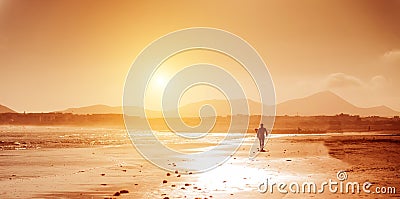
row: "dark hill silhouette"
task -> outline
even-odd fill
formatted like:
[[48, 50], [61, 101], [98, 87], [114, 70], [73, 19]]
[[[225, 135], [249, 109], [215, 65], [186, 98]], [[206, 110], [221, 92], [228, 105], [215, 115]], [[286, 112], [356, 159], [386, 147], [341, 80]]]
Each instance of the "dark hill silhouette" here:
[[290, 100], [282, 103], [278, 105], [277, 110], [277, 115], [300, 115], [304, 116], [319, 115], [333, 115], [341, 113], [356, 115], [365, 116], [377, 115], [378, 116], [391, 116], [400, 115], [400, 112], [396, 111], [385, 106], [380, 106], [365, 108], [358, 107], [348, 102], [339, 96], [329, 91], [323, 91], [303, 98]]
[[113, 106], [101, 105], [91, 105], [93, 106], [88, 106], [76, 108], [69, 108], [65, 110], [61, 111], [56, 111], [58, 112], [65, 113], [84, 114], [121, 114], [122, 110], [120, 106], [112, 107]]
[[[354, 115], [367, 116], [386, 116], [390, 117], [400, 115], [400, 112], [394, 110], [385, 106], [379, 106], [366, 108], [358, 107], [348, 102], [339, 96], [329, 91], [324, 91], [302, 98], [290, 100], [284, 102], [277, 105], [276, 108], [277, 115], [296, 115], [305, 116], [328, 115], [334, 115], [342, 113]], [[207, 100], [184, 105], [180, 109], [180, 115], [187, 117], [197, 117], [199, 113], [199, 109], [205, 104], [208, 104], [214, 106], [219, 116], [231, 115], [231, 111], [228, 103], [224, 100]], [[60, 112], [66, 113], [85, 114], [108, 114], [112, 113], [117, 114], [122, 114], [122, 109], [119, 105], [114, 107], [103, 105], [93, 105], [95, 106], [90, 106], [78, 108], [71, 108]], [[246, 108], [240, 104], [245, 104], [246, 100], [244, 99], [239, 99], [235, 100], [231, 100], [231, 105], [238, 107], [238, 108], [235, 114], [247, 114]], [[257, 115], [260, 114], [260, 110], [261, 104], [252, 100], [248, 100], [250, 110], [253, 115]], [[161, 112], [150, 110], [148, 112], [151, 117], [161, 117]], [[139, 113], [140, 108], [136, 107], [130, 107], [130, 112], [134, 114]], [[272, 107], [264, 105], [264, 108], [270, 108]], [[207, 114], [203, 116], [211, 116]]]

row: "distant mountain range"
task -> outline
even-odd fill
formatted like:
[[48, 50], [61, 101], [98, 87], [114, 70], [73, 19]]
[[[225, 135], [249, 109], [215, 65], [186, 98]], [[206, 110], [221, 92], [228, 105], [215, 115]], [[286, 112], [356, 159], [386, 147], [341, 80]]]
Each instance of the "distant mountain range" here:
[[[110, 106], [104, 105], [98, 104], [100, 105], [95, 105], [82, 107], [76, 108], [69, 108], [65, 110], [61, 111], [55, 111], [57, 112], [64, 113], [83, 114], [122, 114], [123, 111], [121, 106]], [[132, 106], [133, 107], [128, 107], [129, 111], [130, 114], [131, 112], [131, 115], [136, 116], [140, 114], [141, 108]], [[154, 117], [154, 114], [158, 116], [158, 112], [150, 110], [146, 112], [149, 113], [153, 115]], [[161, 112], [160, 115], [161, 117]]]
[[400, 115], [400, 112], [394, 110], [388, 107], [384, 106], [380, 106], [364, 108], [358, 107], [348, 102], [339, 96], [329, 91], [323, 91], [304, 98], [290, 100], [282, 103], [277, 106], [277, 115], [301, 115], [305, 116], [318, 115], [333, 115], [341, 113], [364, 116], [393, 116]]
[[82, 107], [76, 108], [69, 108], [65, 110], [61, 111], [56, 111], [58, 112], [65, 113], [84, 114], [121, 114], [122, 112], [122, 108], [119, 106], [111, 107], [113, 106], [101, 105], [93, 105], [91, 106]]
[[15, 113], [15, 111], [5, 106], [1, 105], [0, 106], [0, 113]]
[[[385, 106], [380, 106], [365, 108], [358, 107], [352, 104], [335, 94], [329, 91], [323, 91], [304, 98], [294, 99], [281, 103], [276, 106], [276, 111], [277, 115], [297, 115], [304, 116], [327, 115], [334, 115], [342, 113], [354, 115], [366, 116], [370, 116], [374, 115], [379, 116], [390, 116], [400, 115], [400, 112], [394, 110]], [[220, 116], [231, 115], [231, 110], [226, 100], [207, 100], [182, 106], [179, 111], [182, 116], [190, 117], [193, 116], [198, 116], [200, 108], [205, 104], [209, 104], [216, 108], [216, 111]], [[95, 105], [78, 108], [71, 108], [57, 112], [80, 114], [122, 114], [122, 107], [118, 106]], [[246, 100], [242, 99], [243, 100], [231, 100], [231, 106], [236, 108], [232, 114], [247, 114], [247, 108], [241, 104], [245, 104]], [[249, 108], [250, 112], [254, 115], [260, 114], [261, 103], [250, 100], [248, 100]], [[162, 115], [161, 111], [148, 110], [147, 113], [150, 117], [161, 117]], [[140, 111], [140, 107], [129, 107], [129, 112], [133, 115], [138, 115]], [[210, 116], [214, 114], [213, 112], [203, 112], [205, 116]], [[263, 109], [271, 109], [271, 106], [263, 105]], [[172, 112], [170, 109], [167, 114]]]

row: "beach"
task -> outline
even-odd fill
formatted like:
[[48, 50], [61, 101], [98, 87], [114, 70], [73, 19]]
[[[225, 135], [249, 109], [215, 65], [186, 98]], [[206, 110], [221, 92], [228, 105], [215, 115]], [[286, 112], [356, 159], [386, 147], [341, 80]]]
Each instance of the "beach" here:
[[[378, 198], [399, 197], [400, 187], [399, 178], [400, 166], [398, 157], [400, 152], [400, 138], [398, 132], [372, 132], [282, 135], [272, 135], [266, 145], [267, 152], [261, 153], [253, 159], [249, 158], [250, 143], [254, 138], [248, 137], [240, 148], [222, 165], [210, 171], [191, 174], [179, 168], [180, 162], [176, 162], [177, 171], [166, 171], [146, 160], [136, 151], [124, 129], [65, 127], [1, 126], [0, 175], [0, 198], [7, 198], [284, 198], [332, 198], [349, 197]], [[397, 193], [383, 194], [359, 192], [361, 193], [332, 193], [326, 188], [323, 193], [291, 193], [287, 186], [288, 193], [280, 193], [276, 186], [272, 194], [270, 188], [264, 193], [260, 193], [260, 184], [265, 182], [267, 178], [269, 183], [293, 183], [314, 182], [318, 186], [325, 181], [333, 180], [337, 182], [371, 182], [370, 192], [375, 192], [375, 187], [397, 187]], [[216, 143], [199, 143], [190, 147], [200, 151]], [[186, 150], [190, 146], [186, 143], [175, 143], [174, 147]], [[347, 176], [346, 180], [340, 181], [337, 176], [338, 171], [344, 171]]]

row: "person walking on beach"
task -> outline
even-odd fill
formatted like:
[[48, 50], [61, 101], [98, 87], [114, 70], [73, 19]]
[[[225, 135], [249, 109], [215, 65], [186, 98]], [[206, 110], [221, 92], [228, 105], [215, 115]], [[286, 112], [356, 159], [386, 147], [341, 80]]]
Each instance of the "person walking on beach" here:
[[260, 145], [260, 152], [265, 152], [264, 148], [263, 150], [264, 146], [265, 136], [269, 135], [268, 134], [268, 130], [267, 132], [266, 128], [264, 128], [262, 123], [261, 122], [260, 127], [261, 128], [255, 129], [257, 134], [257, 138], [259, 139]]

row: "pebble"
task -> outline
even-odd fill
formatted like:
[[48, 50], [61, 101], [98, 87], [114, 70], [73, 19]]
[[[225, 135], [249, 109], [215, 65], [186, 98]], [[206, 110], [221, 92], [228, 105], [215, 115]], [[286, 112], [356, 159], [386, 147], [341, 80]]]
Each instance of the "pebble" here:
[[115, 192], [113, 196], [120, 196], [120, 192]]
[[119, 191], [121, 194], [128, 193], [130, 192], [127, 190], [121, 190]]

